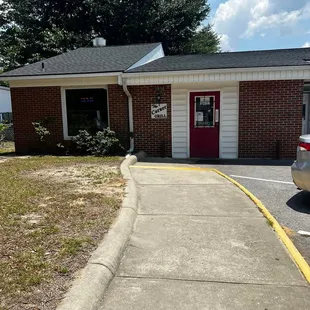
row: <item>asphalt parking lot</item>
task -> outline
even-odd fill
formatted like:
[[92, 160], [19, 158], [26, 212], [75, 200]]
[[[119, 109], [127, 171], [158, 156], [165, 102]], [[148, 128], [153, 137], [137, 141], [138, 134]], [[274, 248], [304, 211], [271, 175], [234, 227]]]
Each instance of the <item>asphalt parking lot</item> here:
[[300, 236], [297, 232], [301, 230], [310, 232], [310, 194], [297, 189], [292, 180], [290, 169], [290, 165], [283, 166], [229, 165], [198, 165], [201, 166], [211, 166], [230, 176], [248, 189], [259, 199], [260, 199], [282, 226], [289, 228], [292, 232], [290, 235], [296, 246], [310, 265], [310, 237]]

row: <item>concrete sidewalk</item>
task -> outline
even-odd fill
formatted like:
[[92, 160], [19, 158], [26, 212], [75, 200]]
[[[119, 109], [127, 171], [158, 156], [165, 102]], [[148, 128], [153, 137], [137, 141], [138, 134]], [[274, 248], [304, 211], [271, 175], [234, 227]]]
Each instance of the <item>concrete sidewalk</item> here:
[[168, 170], [142, 168], [144, 162], [130, 169], [138, 186], [140, 201], [138, 218], [129, 244], [126, 249], [119, 269], [107, 292], [99, 310], [194, 309], [310, 309], [310, 291], [307, 283], [297, 268], [284, 247], [251, 200], [242, 192], [228, 181], [212, 171]]

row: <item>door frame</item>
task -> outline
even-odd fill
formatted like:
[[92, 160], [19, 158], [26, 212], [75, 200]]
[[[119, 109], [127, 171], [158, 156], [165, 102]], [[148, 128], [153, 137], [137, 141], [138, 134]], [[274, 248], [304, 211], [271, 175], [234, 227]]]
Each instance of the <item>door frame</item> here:
[[220, 94], [220, 110], [219, 129], [219, 158], [222, 158], [222, 148], [221, 144], [222, 128], [222, 104], [223, 100], [222, 95], [223, 94], [222, 89], [192, 89], [187, 92], [187, 157], [190, 158], [190, 110], [190, 97], [191, 93], [202, 92], [219, 92]]

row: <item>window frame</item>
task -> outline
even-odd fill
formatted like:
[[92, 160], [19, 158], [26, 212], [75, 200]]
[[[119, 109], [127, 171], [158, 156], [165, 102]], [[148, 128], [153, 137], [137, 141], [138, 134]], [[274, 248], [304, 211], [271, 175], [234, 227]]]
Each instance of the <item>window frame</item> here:
[[[214, 95], [209, 95], [211, 96], [195, 96], [194, 99], [195, 100], [194, 104], [194, 108], [195, 124], [195, 128], [198, 129], [203, 128], [201, 129], [211, 128], [215, 128], [216, 126], [216, 115], [215, 100], [216, 100]], [[199, 97], [207, 97], [211, 98], [212, 96], [213, 100], [213, 126], [196, 126], [196, 98], [198, 98]]]
[[105, 89], [107, 93], [107, 110], [108, 116], [107, 114], [108, 123], [108, 127], [110, 127], [110, 118], [109, 101], [108, 86], [106, 85], [102, 85], [98, 86], [79, 86], [65, 87], [61, 87], [61, 98], [62, 112], [63, 130], [63, 134], [64, 140], [70, 140], [74, 137], [68, 135], [68, 124], [67, 113], [66, 94], [66, 90], [70, 90], [93, 89]]

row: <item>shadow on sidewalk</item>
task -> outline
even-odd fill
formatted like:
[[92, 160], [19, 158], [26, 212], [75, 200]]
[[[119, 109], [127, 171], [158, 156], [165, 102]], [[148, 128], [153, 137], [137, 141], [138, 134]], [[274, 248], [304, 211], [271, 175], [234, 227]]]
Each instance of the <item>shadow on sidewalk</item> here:
[[237, 165], [260, 166], [291, 166], [294, 161], [292, 160], [284, 160], [262, 159], [175, 159], [171, 158], [149, 157], [144, 157], [140, 162], [158, 163], [173, 164], [196, 165]]

